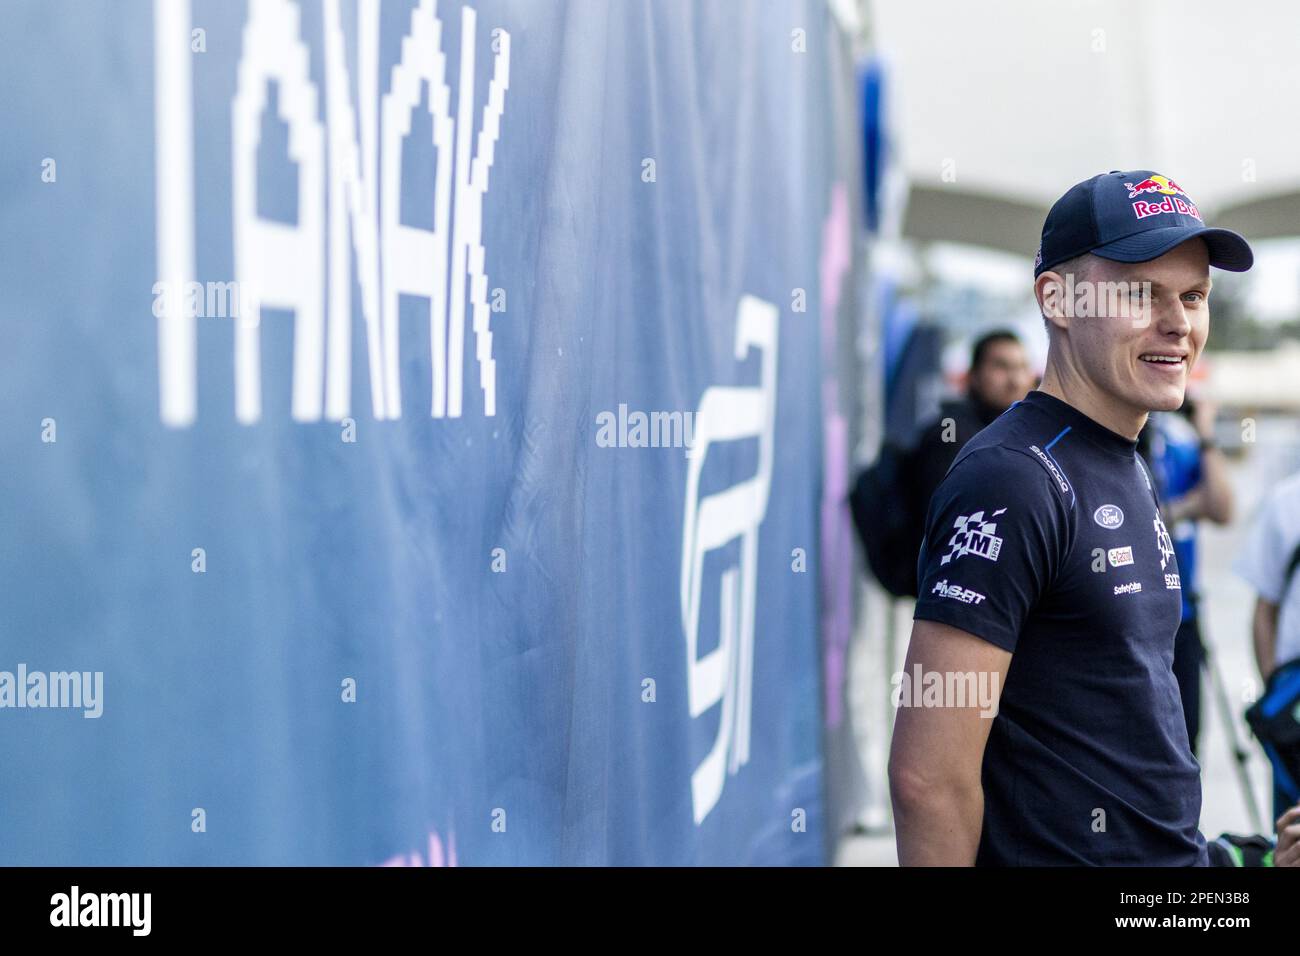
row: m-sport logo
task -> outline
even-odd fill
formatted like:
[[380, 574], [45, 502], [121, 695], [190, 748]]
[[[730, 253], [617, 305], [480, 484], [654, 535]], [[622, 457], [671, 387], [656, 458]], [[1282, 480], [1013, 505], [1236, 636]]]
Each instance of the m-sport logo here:
[[[954, 523], [955, 532], [949, 541], [950, 551], [941, 558], [941, 566], [966, 554], [973, 554], [989, 560], [997, 561], [1004, 540], [996, 535], [997, 523], [984, 521], [984, 511], [980, 510], [968, 516], [959, 516]], [[1005, 512], [1007, 508], [1000, 508], [990, 516], [995, 517]]]

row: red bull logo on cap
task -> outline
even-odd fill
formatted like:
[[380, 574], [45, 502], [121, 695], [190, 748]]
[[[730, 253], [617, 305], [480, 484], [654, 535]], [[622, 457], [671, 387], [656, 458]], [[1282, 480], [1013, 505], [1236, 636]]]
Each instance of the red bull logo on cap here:
[[1136, 183], [1123, 183], [1129, 191], [1129, 198], [1134, 199], [1143, 194], [1154, 194], [1165, 197], [1157, 201], [1141, 200], [1131, 205], [1138, 219], [1165, 213], [1189, 215], [1201, 221], [1201, 214], [1182, 188], [1174, 180], [1154, 173], [1152, 176]]
[[1199, 220], [1203, 221], [1198, 209], [1194, 204], [1180, 197], [1166, 196], [1161, 202], [1138, 201], [1131, 205], [1138, 219], [1142, 219], [1147, 217], [1164, 213], [1173, 213], [1189, 215]]
[[1129, 198], [1133, 199], [1144, 193], [1158, 193], [1164, 195], [1186, 195], [1185, 191], [1174, 181], [1162, 175], [1154, 174], [1152, 176], [1137, 183], [1124, 183], [1125, 188], [1130, 189]]

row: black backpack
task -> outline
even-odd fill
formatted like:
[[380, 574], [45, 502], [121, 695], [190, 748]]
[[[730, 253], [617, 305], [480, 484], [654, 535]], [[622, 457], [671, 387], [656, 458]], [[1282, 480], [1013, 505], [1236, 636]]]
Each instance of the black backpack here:
[[[1275, 771], [1275, 781], [1290, 803], [1300, 802], [1300, 657], [1278, 666], [1270, 676], [1263, 696], [1248, 709], [1245, 716], [1252, 731], [1263, 747]], [[1300, 547], [1296, 547], [1290, 559], [1284, 579], [1283, 598], [1300, 563]]]
[[853, 486], [849, 501], [854, 524], [864, 548], [869, 567], [882, 586], [890, 593], [899, 597], [916, 597], [918, 588], [917, 571], [918, 557], [924, 534], [924, 515], [918, 513], [913, 476], [914, 450], [886, 439], [876, 461], [860, 473]]

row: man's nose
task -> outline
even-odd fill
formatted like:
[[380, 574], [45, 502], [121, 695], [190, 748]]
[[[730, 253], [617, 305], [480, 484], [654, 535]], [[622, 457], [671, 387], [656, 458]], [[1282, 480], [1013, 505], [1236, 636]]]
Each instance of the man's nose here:
[[1162, 298], [1155, 305], [1156, 314], [1154, 318], [1157, 330], [1163, 334], [1185, 336], [1189, 334], [1191, 329], [1191, 323], [1187, 316], [1185, 307], [1180, 298], [1176, 297], [1172, 299]]

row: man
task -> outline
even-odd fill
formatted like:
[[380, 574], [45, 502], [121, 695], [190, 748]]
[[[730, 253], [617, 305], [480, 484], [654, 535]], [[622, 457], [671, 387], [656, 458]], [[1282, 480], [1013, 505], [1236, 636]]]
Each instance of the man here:
[[973, 347], [966, 397], [960, 401], [945, 403], [937, 420], [930, 424], [921, 435], [911, 459], [915, 498], [920, 514], [925, 514], [929, 501], [961, 448], [978, 432], [991, 423], [1015, 402], [1023, 398], [1033, 384], [1031, 370], [1022, 344], [1015, 334], [1007, 330], [995, 330], [981, 336]]
[[[1209, 266], [1244, 272], [1254, 260], [1246, 241], [1230, 231], [1206, 228], [1195, 206], [1176, 182], [1148, 171], [1110, 172], [1076, 185], [1054, 204], [1044, 225], [1033, 285], [1050, 337], [1042, 384], [966, 445], [932, 499], [918, 571], [921, 584], [905, 672], [940, 676], [940, 705], [900, 707], [889, 762], [900, 864], [979, 865], [1093, 864], [1207, 865], [1206, 842], [1198, 830], [1201, 796], [1198, 765], [1191, 753], [1171, 663], [1181, 604], [1179, 567], [1136, 441], [1150, 410], [1177, 410], [1208, 333]], [[992, 719], [986, 706], [946, 693], [967, 673], [986, 678], [999, 694]], [[1277, 856], [1293, 858], [1289, 841]]]
[[[1300, 558], [1300, 472], [1282, 481], [1266, 498], [1250, 535], [1233, 569], [1257, 591], [1252, 624], [1255, 655], [1260, 675], [1265, 682], [1278, 667], [1300, 657], [1300, 571], [1296, 568]], [[1275, 772], [1274, 785], [1275, 816], [1280, 814], [1285, 798]]]
[[1233, 495], [1225, 461], [1217, 448], [1213, 433], [1215, 407], [1204, 398], [1193, 403], [1189, 398], [1179, 413], [1153, 412], [1138, 439], [1139, 453], [1150, 462], [1152, 476], [1163, 505], [1161, 517], [1169, 529], [1180, 574], [1183, 613], [1175, 641], [1173, 668], [1183, 707], [1192, 754], [1197, 755], [1200, 724], [1201, 672], [1205, 657], [1198, 612], [1200, 598], [1196, 575], [1197, 521], [1204, 519], [1223, 526], [1232, 520]]

